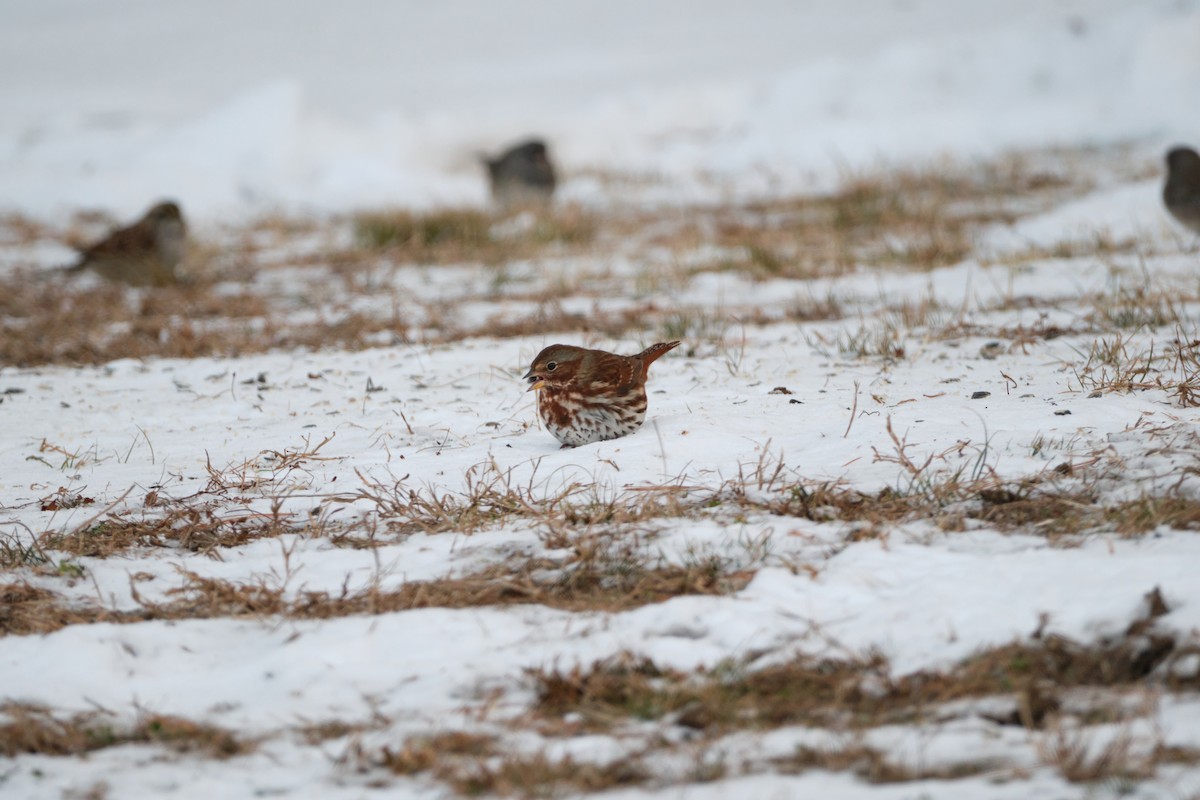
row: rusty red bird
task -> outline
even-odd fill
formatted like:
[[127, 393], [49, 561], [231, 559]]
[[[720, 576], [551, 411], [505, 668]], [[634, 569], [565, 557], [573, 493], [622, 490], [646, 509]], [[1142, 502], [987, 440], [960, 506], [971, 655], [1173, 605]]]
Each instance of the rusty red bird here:
[[536, 391], [539, 415], [552, 435], [566, 446], [575, 446], [627, 436], [643, 424], [647, 409], [646, 380], [651, 363], [679, 345], [679, 340], [652, 345], [637, 355], [623, 356], [600, 350], [557, 344], [545, 348], [537, 356], [524, 378], [530, 383], [529, 391]]

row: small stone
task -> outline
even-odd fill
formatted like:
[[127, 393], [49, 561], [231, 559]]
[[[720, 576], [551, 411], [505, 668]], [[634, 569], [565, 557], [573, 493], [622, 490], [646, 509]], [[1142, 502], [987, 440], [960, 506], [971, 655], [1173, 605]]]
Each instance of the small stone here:
[[1061, 410], [1054, 411], [1054, 416], [1064, 416], [1071, 415], [1072, 411], [1065, 409]]
[[973, 392], [970, 399], [974, 400], [989, 397], [991, 393], [987, 391], [981, 391], [983, 390]]
[[993, 360], [1003, 353], [1003, 346], [1001, 342], [997, 341], [992, 341], [983, 345], [980, 350], [980, 356], [985, 359], [989, 360]]
[[770, 390], [769, 394], [776, 395], [776, 394], [785, 395], [790, 395], [794, 393], [786, 387], [782, 386], [778, 386]]

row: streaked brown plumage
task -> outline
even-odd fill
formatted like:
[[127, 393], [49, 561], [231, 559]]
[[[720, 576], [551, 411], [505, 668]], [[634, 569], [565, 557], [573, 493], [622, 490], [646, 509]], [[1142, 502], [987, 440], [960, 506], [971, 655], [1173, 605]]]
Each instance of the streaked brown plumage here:
[[506, 210], [528, 206], [542, 206], [549, 203], [555, 190], [557, 181], [555, 169], [550, 159], [547, 145], [541, 139], [532, 139], [510, 147], [496, 158], [483, 157], [482, 160], [488, 171], [492, 196], [497, 205]]
[[538, 354], [524, 379], [530, 382], [529, 391], [536, 391], [539, 415], [551, 434], [566, 446], [572, 447], [629, 435], [643, 424], [647, 408], [646, 381], [650, 364], [681, 343], [673, 341], [655, 344], [635, 356], [622, 356], [599, 350], [559, 344], [549, 346]]
[[177, 283], [175, 269], [182, 259], [186, 242], [186, 226], [179, 206], [173, 202], [163, 202], [153, 206], [137, 223], [114, 231], [105, 238], [82, 251], [79, 262], [68, 270], [73, 272], [90, 269], [107, 279], [135, 286], [165, 286]]
[[1167, 178], [1163, 191], [1163, 201], [1170, 214], [1180, 223], [1200, 235], [1200, 154], [1188, 147], [1176, 147], [1169, 151], [1166, 157]]

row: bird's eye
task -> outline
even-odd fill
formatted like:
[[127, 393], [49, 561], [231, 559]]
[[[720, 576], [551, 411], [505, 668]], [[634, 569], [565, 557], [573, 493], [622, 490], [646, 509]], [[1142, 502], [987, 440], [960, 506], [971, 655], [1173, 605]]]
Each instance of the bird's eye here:
[[546, 370], [549, 372], [553, 372], [558, 366], [556, 362], [551, 361], [546, 364]]

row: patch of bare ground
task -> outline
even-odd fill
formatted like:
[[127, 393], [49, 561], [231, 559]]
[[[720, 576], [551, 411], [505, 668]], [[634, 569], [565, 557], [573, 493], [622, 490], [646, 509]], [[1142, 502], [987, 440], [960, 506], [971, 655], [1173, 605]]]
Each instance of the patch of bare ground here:
[[1145, 612], [1122, 634], [1087, 645], [1037, 631], [1031, 639], [985, 650], [946, 672], [920, 672], [897, 678], [890, 676], [887, 661], [877, 654], [854, 659], [799, 657], [786, 662], [756, 668], [747, 663], [728, 663], [692, 674], [661, 668], [648, 660], [625, 655], [599, 661], [586, 668], [539, 668], [526, 671], [538, 697], [533, 713], [556, 728], [606, 730], [632, 720], [661, 720], [714, 735], [741, 729], [761, 729], [792, 725], [849, 730], [934, 719], [949, 701], [1007, 695], [1015, 700], [1012, 715], [993, 718], [996, 723], [1040, 729], [1059, 717], [1061, 693], [1084, 686], [1126, 691], [1152, 685], [1177, 692], [1200, 692], [1200, 674], [1174, 669], [1200, 654], [1200, 643], [1157, 628], [1153, 621], [1167, 610], [1157, 588], [1148, 594]]
[[243, 355], [273, 349], [338, 347], [360, 349], [369, 346], [368, 336], [385, 331], [402, 337], [406, 325], [399, 319], [370, 317], [360, 313], [324, 315], [320, 322], [291, 320], [291, 310], [273, 309], [267, 299], [251, 291], [217, 292], [212, 285], [169, 287], [134, 293], [118, 285], [103, 284], [84, 286], [67, 277], [35, 278], [19, 273], [0, 277], [0, 361], [17, 366], [34, 366], [44, 364], [97, 364], [123, 358], [170, 357], [187, 358]]
[[76, 556], [103, 558], [124, 553], [134, 548], [172, 547], [193, 552], [210, 553], [215, 549], [235, 547], [259, 539], [297, 531], [279, 515], [229, 512], [209, 504], [171, 508], [161, 516], [115, 514], [95, 523], [68, 533], [53, 532], [41, 535], [39, 546], [44, 550]]
[[565, 561], [530, 560], [516, 565], [496, 565], [465, 576], [406, 583], [395, 589], [381, 589], [377, 584], [356, 592], [345, 587], [338, 593], [304, 590], [290, 597], [281, 587], [262, 581], [244, 583], [208, 578], [178, 567], [181, 583], [165, 592], [165, 601], [142, 600], [133, 581], [130, 585], [139, 608], [121, 612], [91, 605], [70, 604], [54, 592], [24, 583], [0, 584], [0, 635], [46, 634], [70, 625], [100, 622], [129, 623], [162, 619], [172, 620], [246, 617], [302, 619], [320, 619], [389, 613], [418, 608], [495, 607], [518, 604], [536, 604], [572, 611], [621, 611], [683, 595], [728, 594], [744, 587], [753, 573], [732, 569], [717, 559], [704, 559], [682, 566], [652, 562], [643, 551], [617, 544], [604, 545], [578, 545], [573, 556]]
[[954, 780], [982, 774], [1004, 766], [1003, 762], [996, 760], [973, 760], [956, 762], [937, 766], [915, 766], [902, 763], [877, 748], [858, 743], [838, 747], [820, 748], [801, 746], [788, 756], [771, 760], [772, 766], [785, 774], [797, 774], [816, 769], [834, 772], [849, 772], [870, 783], [899, 783], [923, 780]]
[[1058, 729], [1038, 743], [1038, 754], [1042, 763], [1055, 769], [1068, 782], [1088, 785], [1105, 784], [1117, 787], [1118, 794], [1131, 789], [1140, 781], [1154, 777], [1160, 767], [1167, 765], [1200, 765], [1200, 749], [1170, 745], [1159, 740], [1149, 744], [1126, 732], [1102, 739], [1077, 729]]
[[132, 744], [157, 744], [175, 752], [193, 754], [216, 759], [224, 759], [252, 752], [257, 743], [239, 737], [231, 731], [175, 716], [147, 713], [141, 713], [132, 724], [118, 722], [109, 714], [99, 711], [76, 714], [68, 717], [57, 716], [45, 708], [8, 702], [0, 706], [0, 753], [10, 758], [22, 754], [39, 754], [55, 756], [74, 756], [109, 747]]
[[762, 279], [781, 277], [802, 279], [838, 275], [864, 266], [926, 270], [959, 262], [973, 251], [975, 233], [987, 224], [1010, 222], [1084, 188], [1074, 177], [1036, 165], [1034, 161], [1016, 157], [980, 167], [946, 162], [919, 169], [881, 171], [847, 176], [836, 191], [821, 195], [770, 200], [738, 206], [689, 209], [686, 223], [645, 227], [658, 232], [646, 242], [679, 250], [714, 243], [727, 253], [708, 264], [696, 266], [695, 271], [734, 270]]
[[346, 758], [362, 771], [381, 768], [400, 776], [427, 775], [449, 786], [461, 796], [542, 797], [558, 797], [580, 792], [592, 792], [644, 783], [650, 778], [650, 771], [634, 758], [626, 758], [600, 765], [565, 757], [552, 758], [542, 753], [528, 755], [505, 752], [496, 737], [464, 732], [446, 732], [428, 736], [411, 738], [396, 748], [384, 747], [374, 752], [356, 749]]
[[538, 213], [502, 222], [486, 211], [471, 209], [445, 209], [429, 212], [401, 210], [361, 213], [353, 219], [354, 234], [359, 245], [369, 251], [383, 253], [391, 260], [403, 263], [436, 264], [471, 262], [491, 264], [538, 255], [558, 254], [587, 248], [595, 240], [599, 223], [594, 217], [577, 208], [569, 208], [558, 211]]

